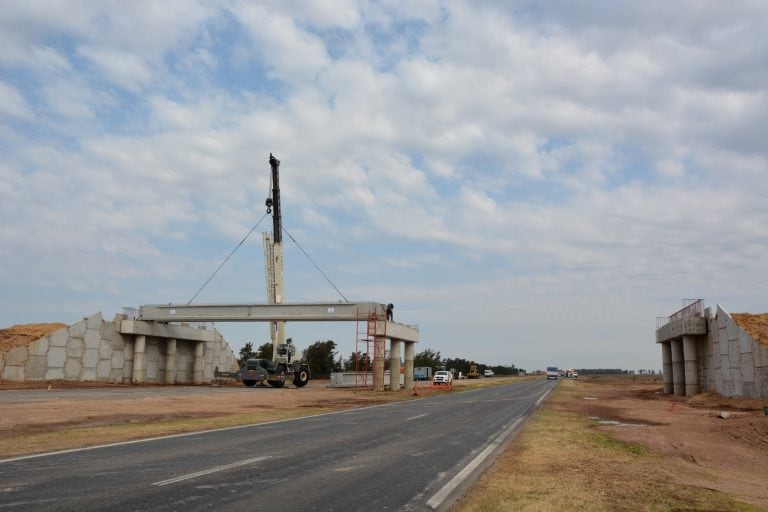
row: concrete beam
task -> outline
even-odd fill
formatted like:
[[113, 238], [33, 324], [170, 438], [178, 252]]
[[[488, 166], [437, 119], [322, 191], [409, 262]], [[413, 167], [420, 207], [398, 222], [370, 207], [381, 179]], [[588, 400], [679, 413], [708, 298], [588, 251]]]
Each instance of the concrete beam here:
[[414, 343], [419, 341], [419, 331], [417, 327], [394, 322], [377, 321], [374, 333], [385, 333], [385, 337], [391, 340], [396, 340], [412, 342]]
[[661, 343], [675, 339], [679, 339], [686, 335], [702, 335], [707, 333], [707, 318], [700, 316], [689, 316], [681, 319], [671, 321], [660, 328], [656, 330], [657, 343]]
[[217, 322], [242, 322], [253, 321], [260, 322], [283, 321], [348, 321], [367, 320], [369, 315], [374, 314], [378, 319], [385, 320], [385, 305], [373, 302], [357, 302], [359, 303], [257, 304], [203, 304], [195, 305], [177, 304], [140, 306], [138, 319], [147, 321], [178, 322], [210, 321]]
[[211, 342], [215, 341], [215, 334], [213, 330], [201, 329], [186, 326], [164, 323], [150, 322], [138, 320], [129, 320], [125, 319], [120, 322], [118, 329], [121, 334], [140, 335], [160, 338], [179, 339], [198, 341]]
[[[419, 342], [419, 332], [416, 327], [394, 322], [386, 322], [385, 305], [374, 302], [358, 302], [354, 303], [269, 304], [208, 304], [192, 305], [180, 304], [158, 305], [144, 305], [139, 308], [139, 318], [136, 322], [142, 322], [146, 324], [150, 322], [275, 322], [284, 321], [291, 322], [302, 321], [311, 322], [334, 321], [368, 321], [369, 316], [374, 315], [377, 319], [375, 332], [386, 332], [386, 338], [411, 342]], [[182, 335], [164, 336], [188, 339]], [[127, 328], [136, 328], [127, 324]], [[160, 335], [145, 333], [154, 336]]]

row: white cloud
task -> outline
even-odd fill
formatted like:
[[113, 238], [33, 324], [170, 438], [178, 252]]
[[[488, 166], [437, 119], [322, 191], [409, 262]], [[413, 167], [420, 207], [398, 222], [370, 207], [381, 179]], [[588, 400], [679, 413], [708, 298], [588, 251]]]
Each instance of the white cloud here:
[[31, 119], [33, 115], [29, 108], [28, 104], [19, 90], [11, 84], [4, 81], [0, 80], [0, 115], [4, 115], [27, 120]]
[[291, 17], [272, 12], [252, 4], [242, 4], [236, 8], [235, 13], [247, 29], [254, 44], [253, 56], [260, 59], [270, 67], [270, 73], [277, 79], [296, 85], [311, 84], [317, 76], [330, 62], [323, 43], [318, 37], [301, 29]]
[[76, 50], [78, 54], [90, 60], [101, 72], [106, 79], [114, 85], [127, 89], [132, 92], [139, 92], [152, 80], [152, 73], [147, 63], [137, 56], [121, 50], [83, 45]]

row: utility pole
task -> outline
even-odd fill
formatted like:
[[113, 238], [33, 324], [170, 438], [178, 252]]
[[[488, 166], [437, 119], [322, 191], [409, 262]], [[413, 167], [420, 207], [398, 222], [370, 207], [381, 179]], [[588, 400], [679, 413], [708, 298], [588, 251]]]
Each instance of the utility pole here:
[[[270, 153], [269, 163], [271, 167], [272, 195], [266, 199], [267, 212], [272, 213], [273, 221], [273, 235], [264, 234], [264, 244], [268, 303], [281, 304], [285, 303], [284, 290], [284, 275], [280, 197], [279, 178], [279, 169], [280, 161]], [[278, 344], [286, 344], [285, 327], [285, 321], [270, 322], [270, 333], [273, 346], [273, 360], [276, 360]]]

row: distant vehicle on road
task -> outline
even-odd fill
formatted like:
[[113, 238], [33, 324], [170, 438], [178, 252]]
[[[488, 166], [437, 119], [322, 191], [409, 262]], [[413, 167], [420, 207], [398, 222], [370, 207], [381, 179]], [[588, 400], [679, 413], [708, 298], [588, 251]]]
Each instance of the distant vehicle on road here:
[[492, 370], [488, 369], [484, 370], [484, 377], [492, 377], [494, 376], [494, 372]]
[[552, 379], [557, 380], [559, 375], [559, 371], [557, 367], [547, 367], [547, 379]]
[[433, 381], [434, 385], [439, 385], [444, 384], [448, 385], [452, 384], [453, 376], [451, 372], [447, 371], [437, 371], [434, 376]]

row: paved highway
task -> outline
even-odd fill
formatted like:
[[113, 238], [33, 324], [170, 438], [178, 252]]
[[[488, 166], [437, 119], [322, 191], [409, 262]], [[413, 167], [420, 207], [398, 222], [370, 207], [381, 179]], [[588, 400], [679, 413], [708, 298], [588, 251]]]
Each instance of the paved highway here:
[[153, 511], [268, 510], [272, 511], [445, 510], [491, 460], [499, 447], [512, 438], [554, 384], [542, 379], [285, 421], [5, 460], [0, 462], [0, 511], [51, 511], [70, 510]]

